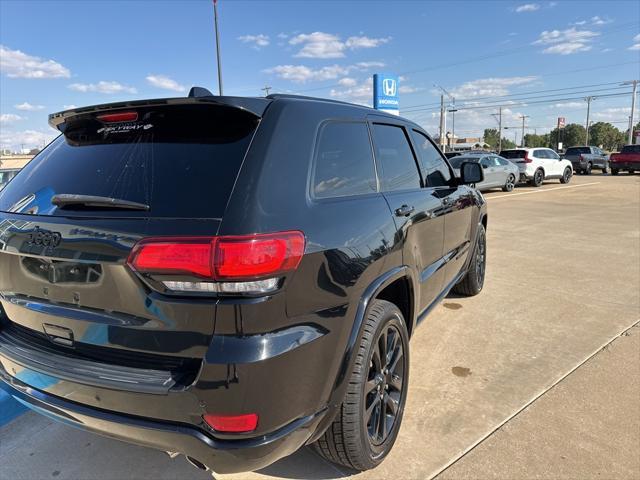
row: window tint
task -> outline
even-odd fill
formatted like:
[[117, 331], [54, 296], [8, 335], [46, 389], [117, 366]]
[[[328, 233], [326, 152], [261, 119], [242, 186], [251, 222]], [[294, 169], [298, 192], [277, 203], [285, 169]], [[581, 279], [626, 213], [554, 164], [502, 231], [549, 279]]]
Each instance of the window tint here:
[[480, 159], [479, 157], [458, 156], [450, 160], [450, 164], [452, 167], [457, 169], [460, 168], [461, 164], [465, 162], [473, 162], [477, 163]]
[[373, 124], [373, 134], [376, 157], [382, 169], [382, 185], [384, 191], [390, 191], [420, 188], [420, 178], [416, 163], [409, 143], [404, 131], [401, 127], [388, 125]]
[[428, 186], [436, 187], [448, 185], [451, 178], [450, 170], [437, 149], [427, 136], [416, 130], [412, 130], [411, 134], [413, 138], [423, 171], [423, 175], [426, 179]]
[[490, 157], [483, 157], [481, 161], [481, 165], [484, 167], [487, 167], [494, 166], [494, 164], [491, 160]]
[[377, 191], [374, 165], [367, 125], [363, 123], [332, 122], [324, 125], [320, 134], [313, 175], [313, 193], [316, 198], [324, 198], [357, 195], [371, 193]]
[[546, 149], [547, 157], [547, 158], [557, 160], [561, 159], [560, 158], [559, 156], [555, 151], [548, 149], [547, 151]]
[[495, 157], [499, 165], [504, 166], [508, 166], [510, 162], [507, 160], [503, 158]]
[[508, 159], [514, 159], [525, 158], [527, 152], [524, 150], [504, 150], [500, 152], [501, 156]]
[[86, 215], [86, 212], [71, 208], [60, 210], [50, 202], [54, 194], [73, 194], [111, 197], [150, 205], [149, 211], [95, 210], [99, 216], [132, 216], [207, 218], [222, 216], [245, 154], [258, 123], [256, 117], [239, 109], [221, 106], [197, 105], [137, 107], [139, 121], [104, 124], [98, 121], [93, 114], [82, 115], [67, 122], [64, 135], [61, 135], [24, 167], [16, 177], [16, 181], [9, 182], [0, 194], [0, 211], [28, 212], [33, 214], [63, 216]]
[[623, 146], [622, 150], [621, 148], [621, 153], [640, 153], [640, 144], [636, 144], [638, 145], [629, 145]]
[[591, 153], [591, 152], [589, 147], [571, 147], [567, 149], [565, 154], [568, 155], [574, 155], [587, 154]]
[[545, 159], [550, 158], [548, 155], [546, 150], [540, 149], [539, 150], [535, 150], [534, 155], [537, 158]]

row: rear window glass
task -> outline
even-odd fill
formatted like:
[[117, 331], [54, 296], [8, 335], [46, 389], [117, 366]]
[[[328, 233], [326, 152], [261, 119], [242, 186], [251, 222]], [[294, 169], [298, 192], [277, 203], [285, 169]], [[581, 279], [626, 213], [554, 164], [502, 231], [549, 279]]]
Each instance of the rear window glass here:
[[94, 114], [86, 114], [69, 123], [64, 133], [33, 159], [0, 193], [0, 211], [46, 215], [87, 215], [87, 209], [60, 209], [51, 203], [51, 198], [58, 194], [76, 194], [115, 198], [149, 205], [149, 211], [111, 210], [91, 211], [91, 216], [134, 216], [208, 218], [221, 217], [245, 155], [258, 122], [253, 115], [232, 107], [204, 105], [139, 107], [137, 120], [133, 122], [105, 123], [97, 121]]
[[452, 167], [457, 169], [460, 168], [461, 164], [464, 162], [478, 162], [479, 158], [480, 157], [472, 157], [458, 156], [450, 160], [450, 163]]
[[623, 153], [640, 153], [640, 144], [638, 145], [628, 145], [623, 147], [621, 151]]
[[363, 123], [331, 122], [324, 125], [320, 133], [314, 167], [313, 180], [313, 193], [316, 198], [325, 198], [358, 195], [376, 192], [377, 188], [374, 163], [367, 125]]
[[500, 152], [500, 156], [501, 156], [508, 159], [523, 158], [524, 158], [526, 154], [526, 150], [504, 150]]
[[565, 155], [573, 155], [586, 154], [590, 154], [591, 152], [590, 148], [588, 147], [572, 147], [567, 149]]

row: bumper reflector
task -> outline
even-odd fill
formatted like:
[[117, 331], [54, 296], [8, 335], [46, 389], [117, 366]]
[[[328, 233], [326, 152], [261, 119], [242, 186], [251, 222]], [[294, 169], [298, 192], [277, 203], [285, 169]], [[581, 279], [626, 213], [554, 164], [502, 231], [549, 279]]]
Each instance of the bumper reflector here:
[[178, 292], [193, 292], [216, 293], [230, 293], [259, 294], [271, 292], [278, 288], [279, 278], [270, 278], [270, 279], [242, 282], [199, 282], [177, 281], [164, 281], [163, 284], [167, 289]]
[[203, 417], [204, 421], [213, 429], [220, 432], [238, 433], [249, 432], [256, 429], [258, 422], [258, 415], [254, 413], [249, 414], [237, 415], [225, 415], [205, 414]]

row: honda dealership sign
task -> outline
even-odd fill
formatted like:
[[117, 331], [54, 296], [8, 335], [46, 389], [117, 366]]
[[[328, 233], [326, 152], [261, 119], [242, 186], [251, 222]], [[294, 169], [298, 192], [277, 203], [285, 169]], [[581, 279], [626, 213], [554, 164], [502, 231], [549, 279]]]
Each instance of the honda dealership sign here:
[[385, 74], [373, 74], [373, 105], [375, 109], [381, 110], [392, 114], [399, 115], [399, 80], [398, 76]]

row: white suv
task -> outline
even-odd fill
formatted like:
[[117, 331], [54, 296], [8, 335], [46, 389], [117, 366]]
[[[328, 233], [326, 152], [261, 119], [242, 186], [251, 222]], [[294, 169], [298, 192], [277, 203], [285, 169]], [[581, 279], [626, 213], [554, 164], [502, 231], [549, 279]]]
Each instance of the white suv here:
[[561, 183], [565, 184], [569, 182], [573, 174], [572, 164], [569, 160], [561, 159], [559, 155], [553, 150], [548, 148], [522, 148], [518, 149], [504, 150], [500, 152], [501, 156], [508, 159], [517, 165], [520, 170], [520, 182], [527, 182], [531, 185], [537, 187], [541, 186], [544, 180], [551, 179], [559, 179]]

